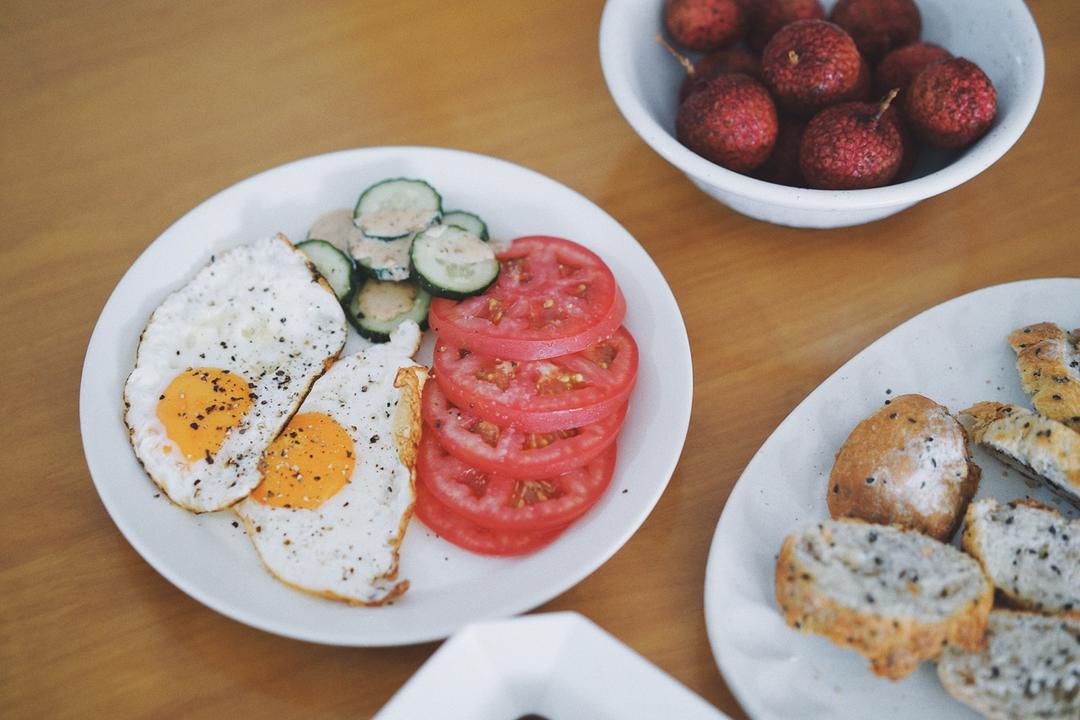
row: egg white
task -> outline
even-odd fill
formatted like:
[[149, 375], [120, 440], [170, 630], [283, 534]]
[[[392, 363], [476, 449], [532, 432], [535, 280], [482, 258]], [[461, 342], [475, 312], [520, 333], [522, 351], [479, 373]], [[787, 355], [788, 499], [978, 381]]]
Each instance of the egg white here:
[[321, 596], [360, 605], [380, 605], [406, 591], [408, 580], [398, 580], [398, 550], [412, 514], [415, 497], [414, 465], [420, 433], [420, 394], [428, 369], [412, 361], [421, 334], [416, 324], [408, 320], [395, 331], [389, 343], [377, 345], [339, 360], [315, 383], [297, 413], [321, 412], [330, 416], [347, 432], [355, 448], [353, 472], [341, 490], [314, 509], [288, 508], [263, 504], [249, 497], [234, 507], [266, 568], [276, 577], [290, 586]]
[[[259, 460], [264, 449], [289, 419], [312, 383], [342, 351], [347, 337], [346, 319], [337, 298], [301, 253], [281, 234], [236, 247], [216, 256], [189, 283], [169, 296], [153, 313], [140, 339], [135, 366], [124, 387], [125, 417], [134, 451], [150, 477], [175, 503], [196, 513], [225, 508], [246, 496], [260, 482]], [[173, 379], [185, 370], [200, 367], [218, 368], [238, 374], [252, 385], [253, 403], [238, 425], [227, 433], [219, 450], [210, 457], [189, 462], [168, 435], [156, 412], [160, 397]]]

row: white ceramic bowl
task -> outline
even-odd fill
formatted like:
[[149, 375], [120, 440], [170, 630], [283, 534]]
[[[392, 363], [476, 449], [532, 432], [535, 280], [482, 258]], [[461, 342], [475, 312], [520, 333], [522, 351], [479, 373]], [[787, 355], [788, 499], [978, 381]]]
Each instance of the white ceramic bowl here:
[[[1035, 113], [1044, 83], [1044, 58], [1041, 40], [1033, 18], [1022, 0], [916, 0], [923, 18], [922, 38], [977, 63], [990, 77], [998, 93], [998, 115], [988, 134], [960, 154], [923, 150], [910, 180], [894, 185], [866, 190], [832, 191], [795, 188], [761, 181], [727, 170], [695, 154], [677, 141], [674, 134], [678, 86], [684, 71], [654, 39], [662, 30], [662, 0], [608, 0], [602, 14], [599, 45], [602, 69], [612, 97], [627, 121], [644, 141], [712, 197], [739, 212], [758, 219], [789, 226], [823, 228], [849, 226], [880, 219], [962, 184], [997, 161], [1019, 138]], [[835, 0], [822, 0], [827, 11]]]

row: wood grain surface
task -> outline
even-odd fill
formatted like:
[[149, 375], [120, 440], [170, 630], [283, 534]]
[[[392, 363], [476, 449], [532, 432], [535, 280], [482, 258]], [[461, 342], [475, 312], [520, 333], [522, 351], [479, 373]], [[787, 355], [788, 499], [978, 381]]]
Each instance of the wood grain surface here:
[[707, 549], [725, 500], [751, 455], [800, 400], [847, 359], [892, 327], [939, 302], [983, 286], [1024, 278], [1080, 274], [1080, 142], [1080, 66], [1074, 57], [1080, 17], [1075, 0], [1031, 0], [1047, 56], [1046, 90], [1030, 129], [1002, 160], [965, 185], [882, 222], [838, 231], [799, 231], [753, 221], [711, 201], [644, 144], [623, 121], [604, 85], [596, 49], [601, 1], [330, 1], [7, 0], [0, 11], [0, 214], [6, 227], [0, 270], [3, 522], [0, 549], [0, 716], [11, 718], [105, 717], [371, 717], [438, 646], [434, 643], [388, 650], [326, 647], [276, 637], [225, 618], [186, 596], [143, 561], [118, 532], [94, 491], [82, 454], [77, 402], [83, 357], [97, 316], [122, 273], [165, 227], [208, 196], [249, 175], [293, 159], [341, 148], [396, 144], [447, 146], [496, 156], [542, 172], [583, 193], [622, 222], [658, 263], [681, 306], [693, 348], [695, 407], [683, 456], [668, 489], [645, 524], [613, 558], [580, 584], [538, 609], [580, 611], [732, 717], [744, 716], [721, 678], [707, 643], [702, 600]]

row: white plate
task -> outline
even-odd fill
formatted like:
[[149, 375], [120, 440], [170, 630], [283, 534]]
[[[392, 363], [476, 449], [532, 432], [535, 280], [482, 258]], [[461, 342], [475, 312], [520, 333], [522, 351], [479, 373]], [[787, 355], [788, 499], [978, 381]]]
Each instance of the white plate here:
[[658, 718], [678, 718], [682, 720], [722, 720], [727, 717], [592, 622], [575, 612], [532, 615], [512, 620], [470, 625], [448, 640], [375, 716], [374, 720], [412, 720], [430, 717], [445, 720], [514, 720], [530, 713], [549, 718], [588, 718], [592, 720], [654, 720]]
[[[104, 505], [127, 540], [160, 573], [192, 597], [236, 620], [285, 636], [331, 644], [372, 646], [405, 644], [441, 639], [470, 621], [501, 618], [529, 610], [568, 589], [600, 566], [635, 532], [658, 500], [676, 465], [689, 423], [692, 389], [689, 343], [679, 309], [661, 273], [640, 245], [615, 220], [578, 193], [533, 171], [496, 159], [453, 150], [411, 147], [386, 147], [343, 151], [300, 160], [251, 177], [206, 200], [165, 231], [134, 263], [109, 298], [92, 335], [84, 365], [80, 397], [82, 438], [89, 468]], [[154, 307], [201, 268], [215, 251], [279, 231], [298, 241], [319, 213], [353, 204], [359, 192], [374, 181], [395, 176], [425, 177], [442, 193], [447, 207], [471, 209], [486, 220], [494, 236], [507, 239], [528, 233], [570, 237], [598, 252], [611, 267], [629, 303], [625, 323], [642, 349], [638, 381], [620, 437], [618, 465], [610, 487], [595, 508], [549, 547], [521, 559], [492, 559], [471, 555], [443, 541], [414, 519], [402, 548], [401, 575], [413, 584], [407, 594], [386, 608], [357, 608], [308, 596], [278, 583], [264, 570], [230, 512], [193, 516], [160, 497], [134, 457], [121, 416], [121, 386], [131, 369], [139, 335]], [[430, 336], [418, 359], [430, 361]]]
[[[896, 683], [872, 676], [862, 655], [838, 648], [823, 638], [799, 634], [784, 623], [774, 600], [774, 562], [784, 537], [795, 529], [828, 517], [825, 489], [835, 454], [853, 427], [892, 395], [921, 393], [957, 411], [981, 400], [1004, 400], [1031, 407], [1018, 382], [1014, 354], [1004, 340], [1010, 330], [1046, 319], [1071, 328], [1080, 327], [1080, 278], [1024, 281], [986, 288], [951, 300], [912, 318], [868, 347], [821, 384], [784, 420], [751, 461], [729, 497], [717, 527], [709, 555], [705, 587], [706, 624], [714, 655], [728, 684], [747, 713], [756, 719], [803, 718], [978, 718], [941, 689], [932, 663], [925, 663], [911, 677]], [[991, 496], [1006, 500], [1029, 494], [1075, 517], [1077, 513], [1048, 492], [1031, 485], [975, 447], [976, 462], [984, 470], [978, 497]]]

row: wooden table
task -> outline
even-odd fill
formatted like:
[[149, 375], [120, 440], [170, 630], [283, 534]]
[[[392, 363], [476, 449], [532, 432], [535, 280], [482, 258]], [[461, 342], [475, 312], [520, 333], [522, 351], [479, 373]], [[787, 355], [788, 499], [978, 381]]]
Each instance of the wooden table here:
[[752, 454], [796, 403], [852, 355], [898, 323], [941, 301], [980, 287], [1021, 278], [1080, 274], [1080, 144], [1074, 140], [1080, 108], [1080, 68], [1073, 51], [1080, 24], [1074, 0], [1031, 0], [1048, 55], [1046, 87], [1038, 113], [1021, 141], [996, 165], [963, 186], [880, 223], [819, 233], [782, 228], [747, 219], [710, 200], [638, 139], [615, 108], [602, 80], [596, 44], [602, 3], [567, 0], [525, 4], [502, 0], [367, 2], [72, 2], [20, 0], [0, 10], [0, 112], [2, 137], [0, 211], [6, 228], [0, 275], [3, 490], [6, 498], [0, 554], [0, 717], [369, 717], [436, 650], [436, 643], [393, 649], [323, 647], [276, 637], [225, 618], [188, 597], [155, 572], [122, 538], [96, 495], [81, 453], [77, 401], [83, 356], [97, 315], [122, 273], [164, 228], [207, 196], [251, 174], [296, 158], [347, 147], [398, 144], [449, 146], [505, 158], [561, 180], [605, 208], [649, 250], [670, 283], [684, 315], [693, 350], [696, 402], [682, 460], [657, 508], [624, 548], [586, 580], [537, 610], [579, 610], [725, 712], [743, 716], [715, 666], [706, 638], [702, 594], [708, 545], [727, 496]]

